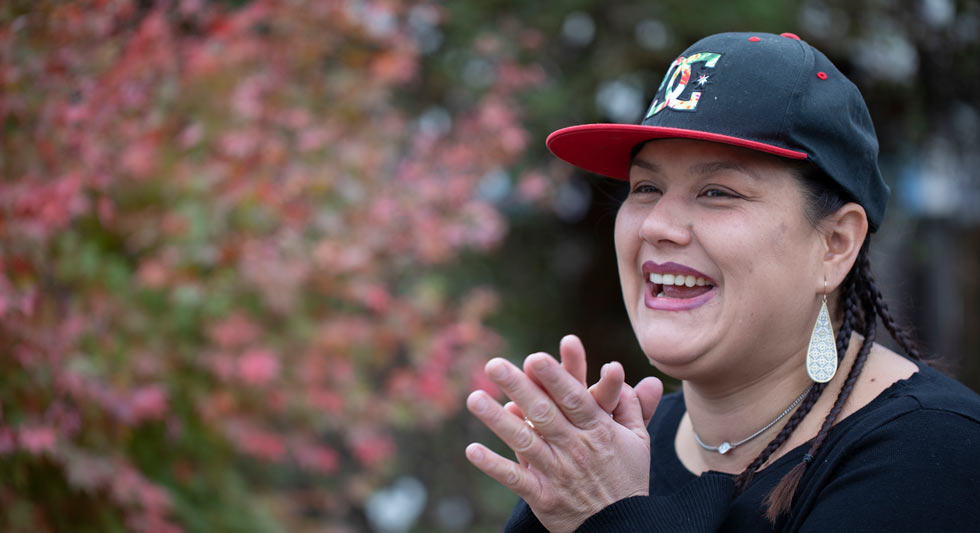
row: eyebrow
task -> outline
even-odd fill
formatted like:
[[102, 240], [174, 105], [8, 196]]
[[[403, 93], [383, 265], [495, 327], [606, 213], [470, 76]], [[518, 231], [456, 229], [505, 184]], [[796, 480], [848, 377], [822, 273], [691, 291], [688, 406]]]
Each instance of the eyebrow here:
[[[688, 173], [692, 175], [701, 176], [713, 173], [722, 170], [733, 170], [744, 174], [758, 180], [762, 177], [755, 172], [733, 161], [726, 160], [708, 162], [696, 164], [689, 168]], [[631, 166], [637, 166], [655, 173], [662, 174], [662, 167], [652, 162], [643, 159], [635, 158], [631, 161]]]
[[761, 180], [761, 176], [754, 171], [730, 160], [718, 161], [703, 163], [692, 166], [689, 170], [690, 174], [701, 176], [713, 173], [722, 170], [731, 170], [745, 174], [757, 180]]
[[631, 162], [631, 166], [637, 166], [645, 169], [655, 173], [662, 173], [662, 168], [658, 165], [652, 162], [637, 158], [633, 158]]

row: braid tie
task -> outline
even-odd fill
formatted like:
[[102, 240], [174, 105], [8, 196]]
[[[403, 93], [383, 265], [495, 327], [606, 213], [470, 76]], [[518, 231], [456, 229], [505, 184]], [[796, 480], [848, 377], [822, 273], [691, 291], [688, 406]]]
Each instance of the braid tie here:
[[[854, 331], [863, 333], [864, 339], [839, 394], [807, 452], [796, 466], [782, 478], [766, 499], [766, 517], [774, 524], [781, 515], [789, 511], [797, 488], [809, 464], [813, 463], [843, 409], [867, 360], [876, 338], [878, 316], [891, 335], [911, 358], [920, 360], [922, 356], [907, 330], [898, 326], [874, 280], [870, 262], [870, 234], [862, 244], [855, 261], [840, 287], [838, 301], [841, 307], [841, 326], [836, 339], [839, 363], [846, 356], [851, 336]], [[805, 194], [805, 215], [814, 227], [822, 220], [845, 205], [850, 196], [835, 185], [833, 180], [813, 164], [805, 163], [794, 170]], [[754, 474], [789, 437], [812, 408], [825, 389], [824, 385], [814, 386], [803, 403], [780, 432], [735, 480], [736, 493], [741, 492], [750, 482]]]
[[[735, 484], [736, 492], [740, 492], [748, 486], [757, 471], [786, 441], [812, 409], [826, 387], [826, 384], [815, 383], [813, 387], [799, 407], [791, 416], [780, 432], [752, 462], [736, 477]], [[836, 337], [838, 360], [842, 360], [848, 350], [850, 341], [856, 320], [857, 308], [854, 292], [854, 275], [848, 275], [841, 286], [843, 318], [841, 326]]]
[[735, 486], [736, 492], [741, 492], [751, 481], [755, 473], [769, 458], [773, 453], [781, 447], [813, 407], [826, 387], [826, 383], [814, 383], [811, 389], [798, 408], [790, 417], [785, 425], [777, 435], [749, 465], [735, 478]]
[[[811, 410], [822, 394], [827, 384], [815, 383], [813, 387], [799, 407], [792, 415], [780, 432], [752, 462], [736, 477], [735, 484], [736, 492], [741, 492], [751, 481], [755, 473], [785, 442]], [[848, 276], [841, 287], [843, 315], [842, 325], [836, 337], [839, 362], [843, 358], [848, 349], [855, 322], [855, 302], [852, 276]]]

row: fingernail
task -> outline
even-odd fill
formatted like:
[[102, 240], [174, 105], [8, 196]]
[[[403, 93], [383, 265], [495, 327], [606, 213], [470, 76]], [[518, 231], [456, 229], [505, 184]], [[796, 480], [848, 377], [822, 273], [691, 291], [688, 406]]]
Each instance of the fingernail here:
[[469, 454], [472, 460], [477, 461], [482, 461], [484, 456], [482, 449], [476, 446], [471, 445]]
[[475, 412], [481, 413], [487, 410], [488, 404], [487, 399], [483, 395], [479, 395], [476, 399], [473, 404], [473, 408]]
[[504, 364], [500, 362], [496, 362], [490, 361], [494, 363], [487, 368], [487, 375], [493, 379], [503, 379], [506, 375], [506, 369]]
[[605, 377], [609, 363], [604, 363], [600, 370], [600, 377], [603, 378]]

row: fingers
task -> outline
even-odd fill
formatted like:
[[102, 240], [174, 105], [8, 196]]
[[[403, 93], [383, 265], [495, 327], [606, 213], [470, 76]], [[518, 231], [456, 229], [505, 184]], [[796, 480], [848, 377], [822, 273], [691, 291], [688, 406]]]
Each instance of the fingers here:
[[[487, 375], [506, 395], [512, 399], [528, 419], [533, 423], [535, 430], [544, 435], [557, 435], [565, 428], [567, 422], [556, 404], [545, 391], [532, 381], [529, 376], [504, 358], [493, 358], [485, 367]], [[549, 355], [541, 353], [532, 355], [527, 358], [531, 359], [536, 356], [550, 361], [560, 374], [564, 376], [573, 383], [578, 383], [568, 374], [559, 368], [558, 363]], [[583, 390], [585, 386], [579, 385]]]
[[523, 418], [516, 417], [497, 402], [484, 391], [479, 390], [471, 393], [466, 402], [468, 409], [517, 454], [528, 458], [542, 465], [547, 465], [551, 457], [547, 446], [533, 429], [525, 423]]
[[587, 374], [587, 366], [585, 350], [581, 341], [576, 335], [567, 335], [561, 339], [559, 347], [559, 353], [562, 367], [570, 374], [583, 384], [586, 384]]
[[[534, 377], [536, 381], [542, 385], [566, 419], [577, 427], [588, 430], [593, 428], [608, 418], [607, 414], [601, 410], [585, 386], [561, 367], [553, 358], [546, 354], [539, 353], [528, 356], [524, 363], [525, 372]], [[537, 422], [530, 414], [530, 409], [523, 410], [537, 427]], [[542, 434], [549, 438], [547, 430], [543, 429]], [[516, 398], [517, 404], [522, 405], [521, 401]]]
[[612, 413], [616, 408], [620, 395], [621, 389], [625, 382], [625, 373], [621, 364], [617, 362], [612, 362], [603, 366], [600, 375], [600, 380], [589, 389], [596, 401], [602, 409], [608, 413]]
[[[525, 416], [523, 412], [517, 404], [512, 401], [509, 401], [503, 406], [504, 410], [511, 414], [519, 419], [524, 420]], [[525, 466], [529, 465], [527, 458], [522, 454], [516, 452], [516, 456], [520, 465]]]
[[663, 384], [660, 379], [651, 376], [643, 379], [638, 383], [634, 389], [639, 401], [641, 407], [644, 426], [648, 425], [663, 395]]
[[511, 400], [504, 405], [504, 409], [518, 418], [524, 419], [525, 415], [518, 405]]
[[472, 464], [488, 475], [526, 500], [530, 500], [530, 496], [535, 494], [534, 490], [538, 484], [527, 468], [504, 458], [479, 443], [471, 443], [465, 450], [466, 457]]

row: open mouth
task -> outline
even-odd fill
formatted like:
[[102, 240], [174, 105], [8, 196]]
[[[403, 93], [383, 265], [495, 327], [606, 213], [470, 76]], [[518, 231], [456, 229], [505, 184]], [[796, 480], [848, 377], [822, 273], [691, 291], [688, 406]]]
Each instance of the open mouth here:
[[678, 273], [672, 274], [650, 273], [648, 280], [653, 286], [651, 292], [654, 297], [659, 298], [686, 299], [696, 298], [712, 290], [714, 286], [711, 280], [703, 277]]

